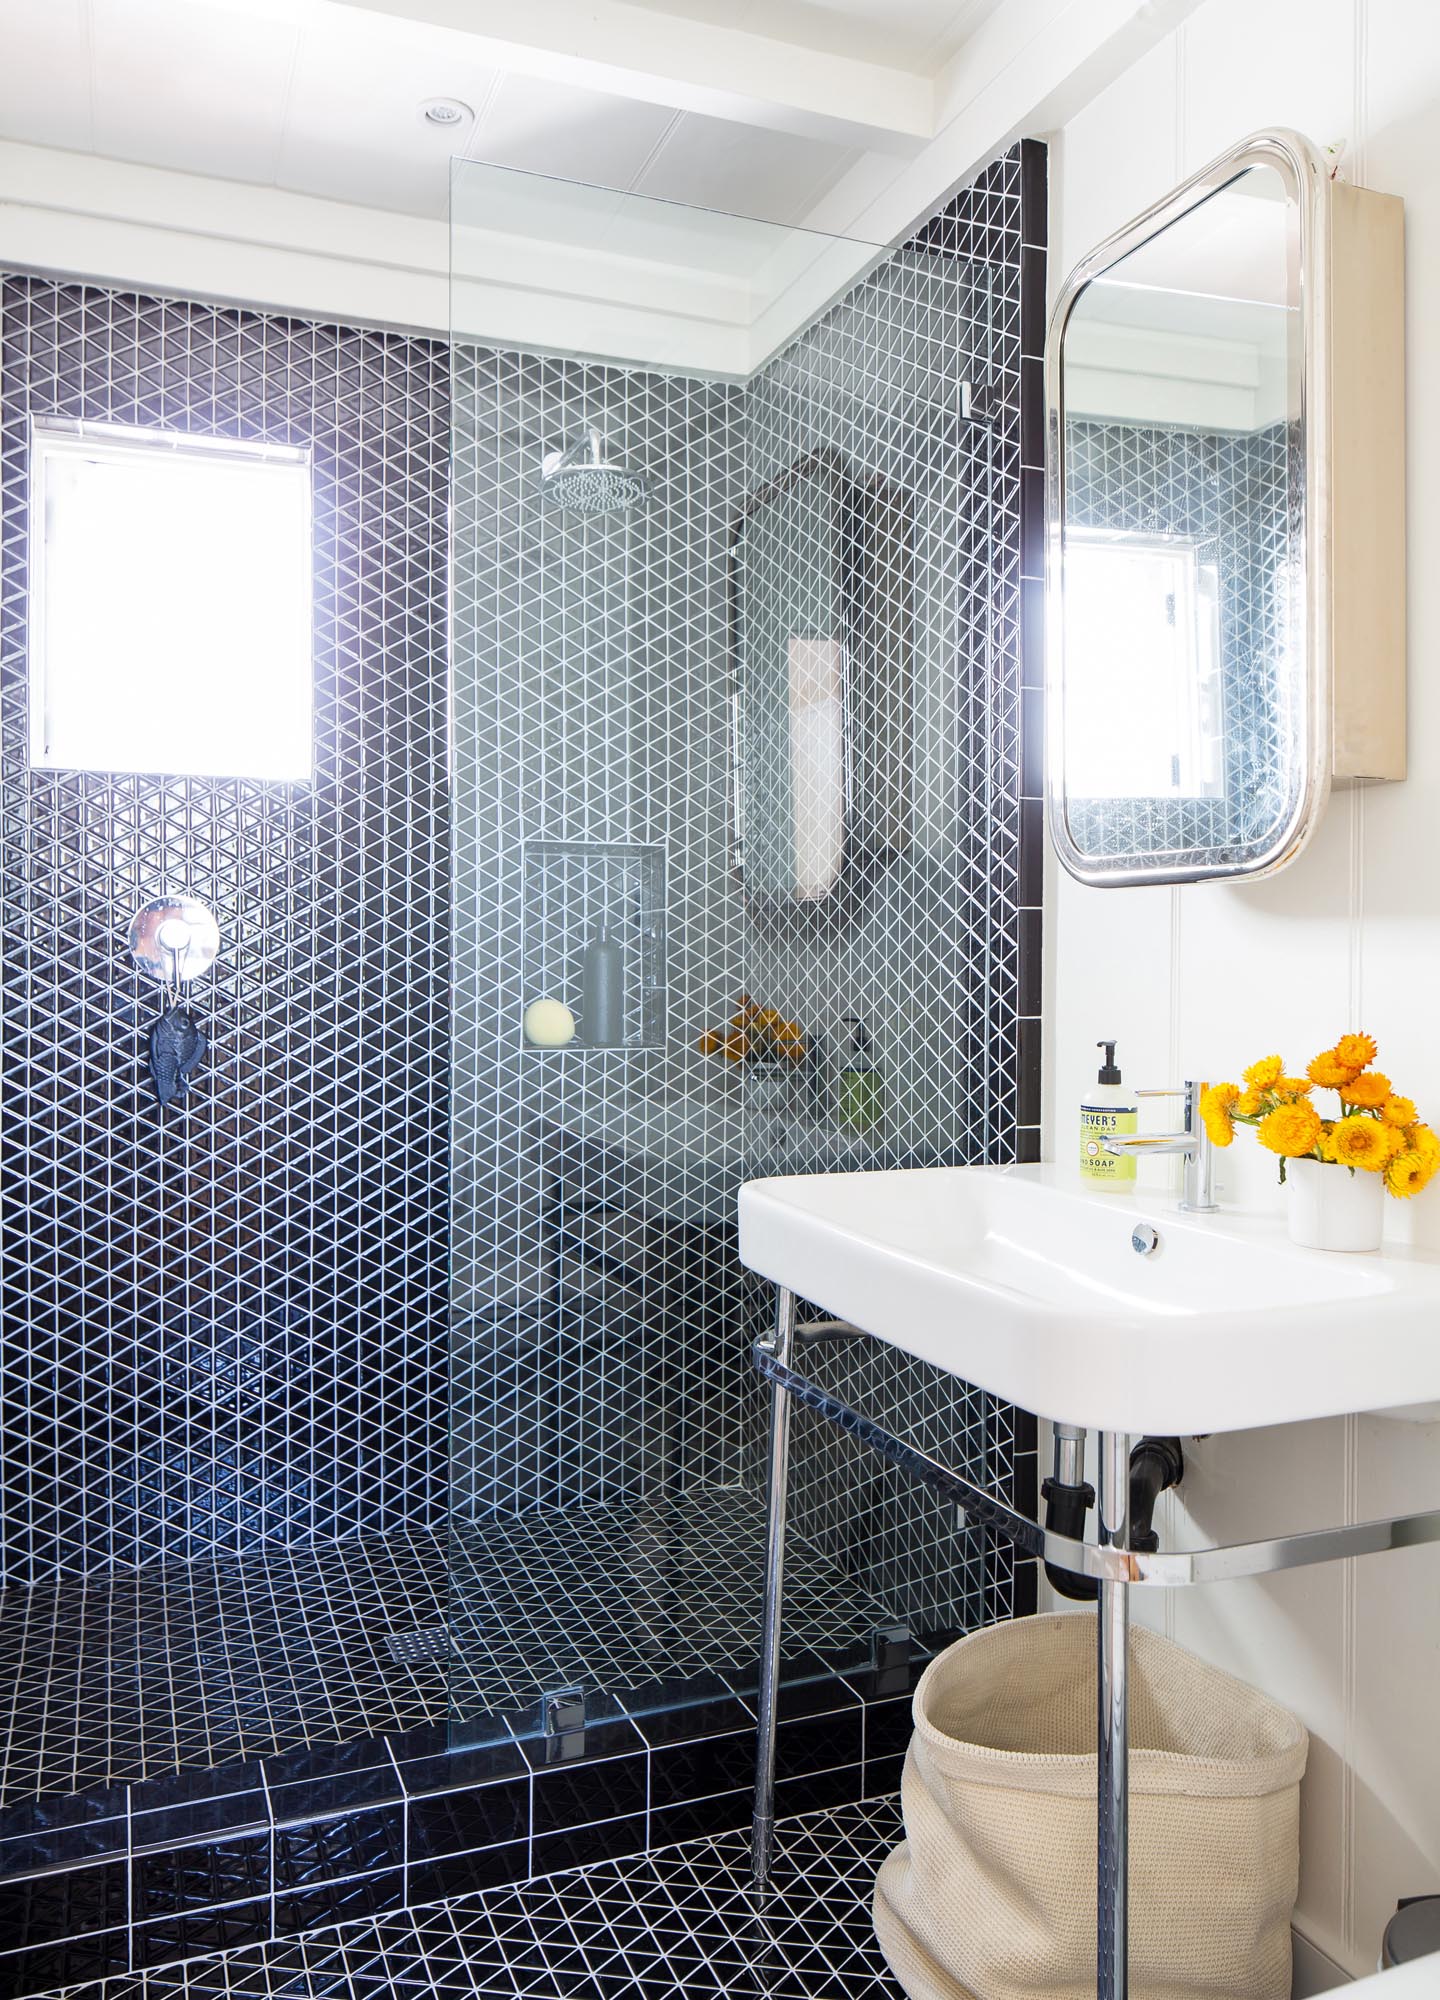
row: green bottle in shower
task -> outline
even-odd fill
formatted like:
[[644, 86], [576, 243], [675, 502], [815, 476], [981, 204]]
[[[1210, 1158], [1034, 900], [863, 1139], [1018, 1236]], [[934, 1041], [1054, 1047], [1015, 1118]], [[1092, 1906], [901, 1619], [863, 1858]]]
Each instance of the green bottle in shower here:
[[869, 1132], [881, 1123], [884, 1112], [883, 1078], [876, 1059], [869, 1031], [859, 1017], [846, 1017], [842, 1022], [841, 1045], [837, 1063], [837, 1116], [840, 1123], [852, 1131]]

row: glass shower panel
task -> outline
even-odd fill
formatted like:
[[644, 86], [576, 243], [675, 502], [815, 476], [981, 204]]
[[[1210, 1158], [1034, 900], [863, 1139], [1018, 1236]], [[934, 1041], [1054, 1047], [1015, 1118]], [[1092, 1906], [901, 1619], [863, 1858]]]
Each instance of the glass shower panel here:
[[[450, 1529], [452, 1711], [457, 1741], [601, 1716], [676, 1705], [754, 1686], [764, 1531], [763, 1404], [748, 1352], [770, 1304], [735, 1256], [735, 1195], [750, 1173], [988, 1156], [982, 1087], [943, 1075], [952, 1051], [986, 1035], [982, 898], [966, 875], [965, 815], [990, 723], [968, 716], [988, 640], [964, 595], [984, 551], [956, 529], [985, 451], [960, 383], [982, 387], [993, 333], [986, 273], [948, 248], [901, 251], [466, 162], [452, 194], [454, 1007]], [[790, 1571], [793, 1672], [869, 1660], [873, 1633], [919, 1611], [936, 1630], [976, 1613], [991, 1558], [973, 1536], [913, 1587], [919, 1514], [875, 1472], [809, 1435]], [[984, 1453], [994, 1445], [994, 1413], [927, 1384], [918, 1402]], [[858, 1343], [884, 1396], [909, 1394], [897, 1368]]]

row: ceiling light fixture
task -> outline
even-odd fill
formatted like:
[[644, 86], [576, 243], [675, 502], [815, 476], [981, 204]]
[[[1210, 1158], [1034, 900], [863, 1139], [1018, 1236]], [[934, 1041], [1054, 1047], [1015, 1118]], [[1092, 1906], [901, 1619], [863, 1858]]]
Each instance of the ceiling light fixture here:
[[473, 116], [471, 108], [460, 100], [442, 97], [423, 101], [420, 107], [421, 116], [426, 123], [443, 128], [453, 128], [462, 124]]

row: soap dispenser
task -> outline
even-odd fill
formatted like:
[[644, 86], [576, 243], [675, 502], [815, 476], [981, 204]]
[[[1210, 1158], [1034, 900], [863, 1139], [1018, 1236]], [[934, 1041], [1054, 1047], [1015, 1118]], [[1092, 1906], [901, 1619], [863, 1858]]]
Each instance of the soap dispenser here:
[[840, 1123], [852, 1131], [863, 1132], [872, 1130], [881, 1123], [884, 1113], [883, 1081], [868, 1028], [858, 1017], [849, 1016], [841, 1022], [840, 1047], [837, 1059], [837, 1114]]
[[1124, 1089], [1121, 1071], [1115, 1061], [1115, 1040], [1101, 1040], [1095, 1045], [1104, 1051], [1104, 1061], [1098, 1071], [1097, 1082], [1080, 1105], [1080, 1170], [1082, 1178], [1094, 1186], [1132, 1188], [1136, 1177], [1136, 1160], [1132, 1153], [1116, 1154], [1105, 1151], [1103, 1141], [1109, 1137], [1135, 1133], [1138, 1123], [1138, 1105], [1133, 1094]]

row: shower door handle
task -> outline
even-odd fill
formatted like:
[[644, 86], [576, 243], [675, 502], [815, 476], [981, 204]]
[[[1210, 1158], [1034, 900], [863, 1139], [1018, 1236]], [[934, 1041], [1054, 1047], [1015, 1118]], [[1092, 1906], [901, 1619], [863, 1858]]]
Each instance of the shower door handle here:
[[744, 769], [741, 709], [741, 691], [738, 681], [732, 684], [728, 696], [728, 743], [730, 830], [729, 849], [729, 866], [736, 881], [744, 881], [744, 796], [743, 783]]

